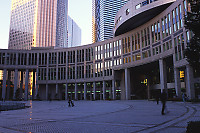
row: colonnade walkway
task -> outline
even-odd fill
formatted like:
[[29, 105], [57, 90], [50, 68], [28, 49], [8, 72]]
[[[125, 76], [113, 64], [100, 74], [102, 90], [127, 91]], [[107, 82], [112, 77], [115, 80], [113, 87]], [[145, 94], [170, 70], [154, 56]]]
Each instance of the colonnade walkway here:
[[155, 132], [164, 133], [170, 132], [177, 133], [181, 133], [186, 131], [187, 122], [192, 121], [200, 121], [200, 104], [195, 104], [179, 102], [175, 102], [167, 101], [167, 108], [169, 112], [164, 115], [161, 115], [161, 102], [157, 105], [155, 101], [139, 100], [119, 101], [75, 101], [75, 107], [68, 107], [67, 101], [26, 101], [26, 104], [30, 106], [30, 108], [23, 109], [19, 110], [3, 111], [0, 114], [0, 133], [20, 133], [24, 132], [41, 133], [43, 132], [48, 133], [63, 133], [67, 132], [68, 133], [132, 133], [130, 132], [143, 133]]

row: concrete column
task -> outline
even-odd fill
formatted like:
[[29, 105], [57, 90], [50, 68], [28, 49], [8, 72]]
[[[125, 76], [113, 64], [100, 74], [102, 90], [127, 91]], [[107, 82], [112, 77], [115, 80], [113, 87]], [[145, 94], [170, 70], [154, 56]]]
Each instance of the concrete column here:
[[25, 83], [25, 101], [29, 100], [28, 99], [28, 90], [29, 76], [29, 70], [27, 68], [26, 70]]
[[87, 100], [87, 85], [85, 81], [84, 84], [84, 100]]
[[[38, 98], [37, 96], [39, 95], [38, 91], [39, 87], [38, 81], [39, 75], [38, 77], [39, 71], [38, 67], [36, 70], [36, 86], [35, 97]], [[36, 61], [37, 66], [39, 66], [39, 53], [37, 53], [37, 61], [36, 59], [37, 63]]]
[[112, 97], [114, 101], [116, 98], [116, 93], [115, 84], [115, 80], [112, 80], [112, 87], [113, 97]]
[[106, 100], [106, 94], [105, 85], [105, 81], [103, 81], [103, 100]]
[[56, 61], [57, 62], [56, 65], [56, 83], [58, 80], [58, 62], [59, 64], [58, 60], [60, 60], [58, 58], [59, 52], [55, 53], [57, 54]]
[[36, 100], [38, 98], [37, 95], [39, 95], [38, 92], [39, 87], [38, 82], [38, 75], [39, 69], [37, 67], [36, 72], [36, 83], [35, 96]]
[[174, 73], [175, 85], [176, 95], [181, 98], [181, 88], [180, 75], [180, 70], [179, 72], [178, 68], [174, 68]]
[[66, 76], [66, 81], [68, 78], [68, 52], [66, 52], [66, 74], [65, 72]]
[[48, 88], [48, 84], [46, 84], [46, 98], [44, 99], [48, 100], [48, 90], [49, 92]]
[[126, 68], [125, 71], [125, 84], [126, 96], [126, 100], [130, 100], [130, 70]]
[[83, 98], [82, 93], [83, 95], [82, 91], [83, 93], [82, 85], [81, 83], [80, 87], [77, 88], [81, 91], [80, 96], [81, 101]]
[[8, 78], [7, 91], [7, 98], [5, 99], [9, 100], [10, 92], [10, 86], [11, 78], [10, 80], [11, 76], [11, 72], [12, 71], [8, 70], [8, 76], [7, 80]]
[[77, 79], [77, 50], [75, 50], [75, 79]]
[[68, 84], [66, 82], [65, 93], [65, 100], [68, 100]]
[[14, 65], [18, 65], [18, 53], [16, 53], [16, 60]]
[[167, 79], [166, 68], [166, 64], [164, 60], [163, 59], [159, 59], [159, 63], [160, 77], [160, 81], [161, 91], [162, 93], [164, 89], [167, 89]]
[[93, 95], [93, 99], [96, 100], [96, 84], [97, 83], [93, 82], [93, 90], [94, 94]]
[[[86, 49], [84, 49], [84, 80], [86, 77]], [[85, 99], [85, 98], [84, 97], [84, 99]]]
[[3, 72], [3, 82], [2, 95], [3, 100], [5, 100], [6, 94], [6, 83], [7, 73], [7, 69], [4, 69]]
[[102, 100], [102, 94], [103, 96], [102, 92], [103, 88], [102, 90], [102, 82], [100, 82], [100, 88], [99, 86], [100, 92], [100, 100]]
[[[132, 41], [132, 36], [130, 36], [130, 51], [132, 54], [133, 50], [132, 43], [133, 39]], [[131, 53], [131, 63], [133, 61], [133, 57]]]
[[13, 91], [14, 95], [13, 93], [13, 99], [16, 99], [16, 94], [18, 82], [18, 69], [15, 69], [14, 80], [14, 93]]
[[22, 98], [23, 90], [23, 79], [24, 81], [23, 77], [23, 73], [24, 74], [22, 69], [21, 74], [21, 78], [20, 91], [19, 90], [20, 94], [20, 98]]
[[190, 65], [186, 65], [186, 82], [185, 80], [186, 84], [186, 92], [188, 97], [189, 95], [189, 99], [194, 99], [195, 97], [194, 81], [193, 74], [193, 70], [191, 66]]
[[32, 99], [35, 99], [35, 71], [33, 71], [33, 76], [32, 89]]
[[147, 80], [147, 95], [148, 101], [151, 97], [150, 89], [150, 85], [149, 81], [150, 81], [148, 77]]
[[75, 100], [78, 100], [77, 89], [77, 83], [75, 83]]
[[59, 100], [59, 95], [58, 84], [56, 84], [56, 91], [57, 97]]

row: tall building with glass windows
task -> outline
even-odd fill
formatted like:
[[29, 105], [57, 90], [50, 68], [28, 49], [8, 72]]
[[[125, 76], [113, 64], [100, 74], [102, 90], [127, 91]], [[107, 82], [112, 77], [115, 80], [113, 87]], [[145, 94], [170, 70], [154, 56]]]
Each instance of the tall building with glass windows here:
[[93, 0], [92, 3], [92, 23], [93, 27], [92, 28], [93, 31], [92, 35], [92, 39], [93, 43], [96, 42], [103, 41], [105, 40], [113, 37], [114, 19], [116, 14], [121, 7], [129, 0]]
[[81, 30], [80, 28], [74, 20], [69, 16], [68, 17], [68, 47], [73, 47], [82, 45], [81, 44]]
[[68, 5], [68, 0], [12, 0], [11, 13], [10, 26], [9, 41], [8, 48], [11, 49], [31, 49], [31, 47], [47, 47], [51, 46], [62, 47], [67, 47], [67, 27]]

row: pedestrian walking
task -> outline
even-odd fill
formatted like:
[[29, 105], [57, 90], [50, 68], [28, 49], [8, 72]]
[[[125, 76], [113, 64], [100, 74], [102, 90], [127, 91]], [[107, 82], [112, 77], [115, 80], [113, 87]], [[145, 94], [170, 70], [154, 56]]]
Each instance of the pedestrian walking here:
[[74, 107], [74, 101], [72, 99], [71, 102], [72, 107]]
[[187, 94], [183, 93], [182, 94], [182, 99], [184, 103], [188, 100], [188, 98]]
[[166, 105], [167, 97], [167, 93], [165, 91], [164, 89], [163, 92], [162, 91], [160, 99], [162, 103], [162, 109], [161, 114], [164, 115], [166, 110]]
[[68, 107], [71, 107], [71, 99], [69, 97], [68, 102]]
[[68, 101], [68, 107], [72, 107], [70, 106], [74, 107], [74, 101], [69, 98]]

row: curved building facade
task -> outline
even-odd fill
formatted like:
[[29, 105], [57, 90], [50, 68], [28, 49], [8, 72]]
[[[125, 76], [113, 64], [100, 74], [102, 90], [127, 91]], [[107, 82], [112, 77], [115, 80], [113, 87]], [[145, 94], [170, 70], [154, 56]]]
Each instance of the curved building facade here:
[[[32, 48], [32, 50], [0, 50], [0, 69], [4, 70], [1, 91], [1, 98], [10, 98], [23, 97], [27, 100], [32, 92], [32, 98], [39, 98], [45, 100], [50, 99], [66, 99], [70, 97], [77, 100], [92, 100], [121, 99], [121, 100], [154, 98], [156, 94], [161, 92], [165, 89], [168, 89], [168, 98], [181, 97], [181, 91], [185, 91], [191, 100], [192, 99], [199, 96], [199, 76], [195, 70], [193, 70], [186, 60], [183, 52], [191, 36], [189, 31], [184, 28], [183, 20], [188, 8], [186, 0], [167, 1], [161, 0], [151, 2], [150, 0], [146, 6], [158, 7], [156, 2], [169, 3], [160, 13], [149, 20], [143, 22], [129, 31], [124, 30], [124, 33], [108, 40], [88, 45], [70, 48], [63, 48], [63, 49], [51, 47], [47, 48]], [[131, 16], [131, 11], [135, 6], [128, 3], [117, 13], [122, 16], [128, 9]], [[129, 19], [121, 18], [123, 22], [118, 22], [117, 27], [121, 26], [135, 16], [133, 14]], [[21, 84], [17, 86], [18, 80], [18, 72], [21, 72], [21, 78], [25, 74], [25, 81], [21, 80]], [[15, 76], [14, 83], [9, 82], [11, 70], [15, 72]], [[152, 7], [146, 8], [141, 6], [141, 10], [149, 11]], [[140, 11], [136, 16], [141, 14], [143, 18], [148, 17]], [[28, 78], [32, 78], [33, 84], [28, 83]], [[33, 77], [29, 77], [29, 73], [33, 73]], [[133, 24], [140, 20], [131, 21]], [[145, 2], [137, 0], [140, 3]]]

